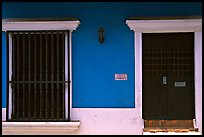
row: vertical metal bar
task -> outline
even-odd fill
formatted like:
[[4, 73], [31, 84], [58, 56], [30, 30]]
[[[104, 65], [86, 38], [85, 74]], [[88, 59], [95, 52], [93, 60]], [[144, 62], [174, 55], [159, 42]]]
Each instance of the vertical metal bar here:
[[[26, 53], [25, 48], [25, 34], [23, 31], [23, 41], [22, 39], [23, 43], [23, 70], [22, 68], [23, 72], [22, 70], [23, 75], [22, 73], [23, 81], [25, 81], [25, 62], [26, 64], [25, 60], [26, 56], [25, 58], [25, 51]], [[25, 84], [24, 83], [22, 84], [23, 88], [22, 92], [23, 96], [23, 100], [22, 98], [23, 104], [22, 103], [23, 106], [22, 113], [22, 117], [25, 118]]]
[[[17, 53], [17, 63], [16, 61], [17, 65], [17, 81], [21, 80], [20, 79], [20, 73], [19, 75], [20, 71], [20, 43], [18, 42], [20, 42], [19, 38], [19, 34], [15, 34], [17, 35], [17, 43], [16, 47]], [[17, 105], [16, 103], [17, 107], [16, 105], [17, 108], [17, 112], [16, 117], [19, 118], [20, 116], [20, 86], [21, 85], [17, 84], [17, 99], [16, 97], [17, 101]]]
[[[37, 42], [36, 36], [36, 32], [34, 32], [34, 81], [37, 81], [37, 49], [36, 40]], [[34, 115], [33, 113], [35, 119], [36, 117], [37, 119], [37, 111], [36, 113], [37, 109], [37, 85], [35, 82], [34, 87]]]
[[[45, 37], [45, 41], [46, 45], [45, 43], [46, 48], [45, 51], [46, 58], [45, 59], [45, 81], [48, 81], [48, 32], [46, 32]], [[48, 118], [48, 114], [49, 100], [48, 89], [48, 85], [46, 82], [45, 87], [46, 92], [45, 95], [46, 93], [45, 98], [45, 118], [47, 119]]]
[[[15, 77], [16, 74], [15, 69], [16, 66], [15, 65], [15, 51], [16, 43], [15, 45], [16, 41], [14, 37], [14, 33], [12, 31], [11, 35], [12, 43], [12, 81], [13, 81], [17, 80], [15, 79], [16, 75]], [[12, 110], [13, 108], [12, 113], [12, 114], [11, 118], [14, 119], [15, 119], [16, 113], [16, 105], [15, 107], [16, 103], [16, 93], [15, 84], [14, 83], [10, 85], [12, 85], [12, 94], [13, 92], [12, 97], [12, 107], [13, 105]]]
[[[42, 53], [43, 55], [42, 50], [42, 32], [40, 32], [40, 65], [39, 63], [40, 67], [40, 81], [42, 81], [42, 80], [43, 66], [42, 68], [43, 63], [42, 60], [43, 56]], [[42, 83], [40, 83], [40, 97], [39, 95], [40, 100], [39, 98], [40, 102], [39, 109], [40, 109], [39, 116], [39, 118], [42, 118], [43, 102], [41, 101], [43, 100], [42, 87]]]
[[[65, 34], [63, 31], [62, 36], [62, 43], [61, 48], [62, 46], [62, 53], [61, 51], [62, 57], [62, 79], [64, 82], [65, 78], [65, 49], [64, 51], [65, 47]], [[62, 86], [62, 104], [63, 102], [62, 107], [62, 117], [64, 120], [65, 116], [65, 94], [64, 96], [65, 90], [65, 83], [61, 84]]]
[[[53, 35], [54, 32], [52, 32], [51, 35], [51, 81], [54, 81], [54, 35], [53, 37], [54, 33]], [[51, 96], [51, 117], [53, 120], [54, 116], [54, 108], [55, 104], [54, 93], [54, 85], [52, 82], [51, 87], [51, 93], [52, 91]]]
[[[57, 31], [57, 52], [56, 50], [57, 54], [57, 80], [58, 82], [60, 77], [58, 76], [60, 76], [59, 73], [59, 64], [60, 66], [59, 61], [59, 31]], [[57, 118], [61, 117], [60, 116], [60, 111], [59, 113], [60, 109], [60, 100], [59, 96], [60, 92], [59, 94], [60, 90], [59, 89], [59, 85], [57, 82]]]
[[[65, 36], [65, 46], [64, 44], [65, 48], [65, 80], [68, 81], [69, 80], [68, 77], [68, 64], [69, 60], [68, 62], [69, 56], [68, 58], [69, 54], [69, 49], [68, 44], [69, 46], [68, 41], [68, 34], [66, 31]], [[68, 89], [69, 91], [68, 87], [69, 89], [68, 84], [70, 83], [65, 83], [65, 103], [64, 101], [65, 105], [65, 119], [68, 119], [68, 99], [69, 101], [68, 97], [69, 99], [68, 94]]]
[[[31, 35], [29, 31], [28, 34], [28, 60], [29, 58], [28, 63], [28, 81], [31, 81], [31, 54], [30, 56], [31, 52], [31, 40], [30, 36], [31, 38], [30, 34]], [[31, 84], [28, 84], [28, 118], [32, 117], [31, 116]]]
[[[7, 40], [8, 44], [8, 48], [9, 52], [7, 52], [9, 57], [8, 60], [9, 58], [8, 64], [8, 68], [9, 72], [8, 73], [8, 77], [7, 77], [9, 80], [10, 82], [12, 79], [12, 42], [11, 33], [8, 33], [7, 38], [8, 38]], [[7, 101], [9, 109], [8, 110], [8, 119], [11, 119], [12, 109], [13, 105], [12, 107], [12, 91], [11, 84], [8, 83], [8, 93], [9, 91], [8, 96], [8, 103]]]

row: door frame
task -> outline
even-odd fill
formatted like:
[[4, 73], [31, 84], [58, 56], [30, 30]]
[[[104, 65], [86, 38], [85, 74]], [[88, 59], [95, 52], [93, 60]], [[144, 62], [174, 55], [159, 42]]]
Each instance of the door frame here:
[[[142, 118], [142, 33], [155, 33], [176, 32], [194, 32], [194, 75], [195, 79], [194, 83], [195, 87], [195, 126], [198, 127], [200, 132], [202, 133], [202, 17], [173, 17], [169, 18], [165, 17], [157, 18], [152, 17], [150, 18], [138, 18], [127, 20], [126, 19], [126, 23], [130, 29], [134, 31], [134, 38], [135, 66], [135, 106], [139, 113], [140, 118], [144, 121]], [[144, 122], [142, 122], [142, 126], [144, 129]]]

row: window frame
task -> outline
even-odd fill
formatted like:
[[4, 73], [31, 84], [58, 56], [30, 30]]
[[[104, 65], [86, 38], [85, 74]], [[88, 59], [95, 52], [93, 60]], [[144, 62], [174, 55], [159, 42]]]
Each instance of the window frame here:
[[[12, 19], [3, 19], [2, 22], [2, 31], [26, 31], [33, 30], [31, 31], [40, 30], [45, 30], [43, 31], [50, 30], [69, 30], [69, 34], [66, 33], [65, 38], [65, 81], [70, 81], [69, 83], [70, 89], [69, 96], [66, 92], [68, 88], [65, 88], [65, 99], [69, 99], [66, 97], [70, 96], [70, 100], [69, 103], [65, 103], [65, 114], [65, 118], [71, 119], [72, 118], [68, 116], [71, 116], [72, 100], [72, 51], [72, 32], [78, 27], [80, 23], [78, 20], [74, 19], [65, 18], [61, 19], [54, 18], [50, 19], [42, 18], [43, 19], [27, 18], [22, 19], [14, 18]], [[7, 37], [7, 41], [9, 41], [7, 44], [7, 59], [9, 59], [7, 62], [7, 77], [6, 82], [7, 80], [7, 86], [8, 90], [7, 95], [8, 97], [8, 93], [12, 92], [11, 89], [12, 91], [10, 84], [8, 84], [8, 81], [11, 81], [12, 71], [12, 40], [11, 36]], [[6, 115], [6, 121], [7, 121], [11, 118], [12, 106], [13, 108], [12, 101], [12, 96], [9, 96], [9, 100], [7, 100], [7, 105], [10, 105], [5, 108], [10, 108], [7, 112], [9, 113], [7, 114]], [[9, 33], [6, 33], [6, 35], [9, 35]], [[68, 110], [69, 112], [70, 115], [68, 115]], [[68, 47], [69, 45], [69, 49], [68, 51]], [[69, 74], [69, 78], [68, 80], [68, 76]], [[9, 95], [13, 95], [11, 94], [9, 94]], [[64, 101], [67, 102], [67, 100]]]

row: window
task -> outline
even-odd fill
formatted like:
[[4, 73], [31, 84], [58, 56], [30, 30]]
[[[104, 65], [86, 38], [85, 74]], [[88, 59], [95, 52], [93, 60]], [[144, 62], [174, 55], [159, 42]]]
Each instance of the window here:
[[70, 121], [71, 94], [70, 87], [71, 87], [70, 82], [71, 81], [70, 74], [71, 70], [70, 47], [71, 42], [70, 37], [72, 31], [78, 26], [79, 22], [77, 21], [55, 21], [54, 23], [49, 20], [41, 20], [36, 23], [34, 19], [20, 20], [12, 20], [8, 19], [3, 22], [3, 30], [6, 29], [7, 39], [7, 102], [7, 121]]

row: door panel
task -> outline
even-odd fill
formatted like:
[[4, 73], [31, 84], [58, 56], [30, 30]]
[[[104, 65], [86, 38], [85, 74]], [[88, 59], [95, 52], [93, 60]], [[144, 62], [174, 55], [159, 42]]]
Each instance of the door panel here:
[[166, 118], [167, 108], [167, 104], [165, 103], [167, 98], [166, 85], [162, 85], [162, 77], [166, 75], [166, 47], [163, 45], [166, 45], [166, 36], [158, 33], [159, 34], [147, 34], [149, 35], [143, 34], [143, 41], [143, 52], [143, 87], [142, 87], [145, 92], [144, 91], [142, 96], [146, 99], [144, 100], [143, 98], [143, 116], [147, 119], [161, 119]]
[[[194, 72], [194, 47], [194, 33], [172, 33], [174, 34], [170, 34], [167, 36], [167, 40], [168, 60], [168, 65], [167, 69], [169, 85], [168, 83], [168, 115], [169, 119], [193, 119], [194, 117], [194, 76], [193, 78]], [[184, 83], [179, 83], [179, 82], [183, 82]], [[175, 86], [175, 82], [177, 82], [176, 84]]]
[[[194, 119], [194, 56], [194, 52], [193, 48], [194, 42], [194, 33], [144, 33], [142, 35], [143, 53], [142, 51], [143, 60], [142, 58], [143, 66], [143, 79], [142, 83], [143, 87], [143, 118], [147, 120], [150, 119], [179, 119], [177, 120], [186, 119]], [[163, 81], [163, 77], [165, 77], [167, 81]]]

